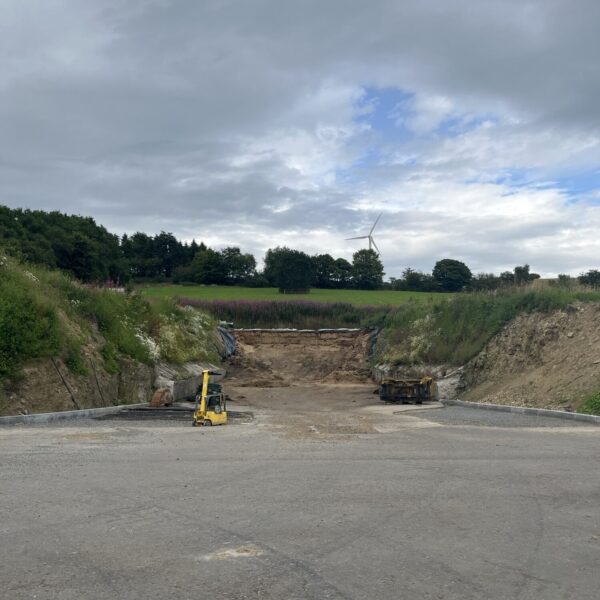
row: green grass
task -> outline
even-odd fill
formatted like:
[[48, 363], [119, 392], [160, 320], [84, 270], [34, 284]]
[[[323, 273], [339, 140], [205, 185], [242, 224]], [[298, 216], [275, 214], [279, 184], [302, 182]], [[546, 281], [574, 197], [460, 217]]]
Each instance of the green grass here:
[[0, 379], [18, 375], [22, 366], [27, 360], [55, 355], [60, 351], [63, 341], [61, 326], [56, 310], [32, 275], [20, 270], [13, 269], [11, 265], [4, 259], [0, 265]]
[[255, 301], [266, 300], [277, 301], [304, 300], [333, 303], [343, 302], [359, 306], [397, 306], [409, 301], [422, 302], [449, 296], [445, 294], [425, 292], [411, 292], [387, 290], [347, 290], [313, 289], [307, 294], [280, 294], [277, 288], [251, 288], [236, 286], [205, 286], [197, 285], [193, 286], [175, 285], [149, 285], [136, 288], [146, 297], [151, 298], [186, 297], [186, 298], [210, 301], [215, 300], [248, 300]]
[[600, 415], [600, 391], [599, 391], [586, 398], [580, 407], [578, 412], [594, 415]]
[[443, 363], [457, 365], [463, 364], [480, 352], [488, 341], [507, 323], [519, 315], [534, 312], [548, 312], [563, 308], [574, 302], [600, 302], [600, 292], [582, 292], [550, 287], [538, 288], [526, 287], [499, 290], [495, 293], [456, 294], [451, 301], [444, 300], [431, 304], [408, 303], [398, 307], [388, 314], [384, 323], [384, 340], [383, 359], [394, 364], [438, 364]]
[[216, 362], [219, 358], [218, 339], [214, 338], [215, 321], [204, 312], [179, 307], [173, 299], [166, 298], [150, 303], [138, 293], [126, 294], [86, 286], [61, 271], [25, 264], [4, 255], [0, 247], [0, 389], [6, 380], [13, 380], [21, 376], [23, 366], [29, 361], [42, 358], [61, 358], [72, 373], [83, 376], [89, 374], [87, 354], [95, 349], [101, 354], [106, 372], [119, 372], [119, 358], [126, 357], [151, 365], [158, 358], [177, 363], [198, 360]]

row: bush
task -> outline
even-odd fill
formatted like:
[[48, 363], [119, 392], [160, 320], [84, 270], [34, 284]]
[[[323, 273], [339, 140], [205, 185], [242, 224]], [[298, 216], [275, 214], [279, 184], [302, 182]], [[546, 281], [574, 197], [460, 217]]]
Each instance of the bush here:
[[579, 412], [587, 414], [600, 415], [600, 390], [587, 398], [579, 408]]
[[81, 351], [81, 342], [70, 340], [67, 344], [64, 362], [68, 369], [73, 373], [79, 375], [84, 375], [88, 374], [88, 369], [83, 359]]
[[424, 363], [444, 363], [458, 365], [463, 364], [480, 352], [488, 341], [508, 322], [520, 314], [537, 311], [546, 312], [562, 308], [575, 301], [600, 301], [600, 293], [588, 292], [572, 292], [565, 288], [552, 287], [536, 289], [515, 287], [490, 293], [467, 293], [459, 294], [450, 299], [426, 303], [409, 302], [390, 312], [384, 323], [385, 330], [384, 334], [386, 347], [384, 359], [399, 364]]
[[58, 353], [61, 347], [61, 329], [56, 311], [37, 289], [36, 277], [8, 271], [6, 265], [2, 269], [0, 284], [0, 378], [16, 376], [24, 362], [30, 359], [52, 356]]
[[113, 344], [108, 342], [101, 348], [100, 353], [104, 361], [104, 367], [106, 372], [114, 374], [119, 372], [118, 354]]
[[152, 359], [148, 343], [144, 334], [147, 318], [150, 313], [150, 307], [139, 295], [124, 295], [108, 290], [87, 290], [85, 296], [78, 306], [80, 313], [88, 319], [97, 323], [99, 331], [115, 350], [134, 359], [144, 363], [150, 363]]

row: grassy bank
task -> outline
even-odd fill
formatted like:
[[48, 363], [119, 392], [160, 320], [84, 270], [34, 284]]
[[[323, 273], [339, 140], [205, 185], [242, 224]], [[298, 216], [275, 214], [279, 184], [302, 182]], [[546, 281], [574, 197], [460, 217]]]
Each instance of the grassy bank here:
[[426, 304], [410, 302], [396, 308], [388, 313], [383, 323], [384, 333], [380, 359], [396, 364], [430, 364], [443, 363], [457, 365], [463, 364], [480, 352], [488, 341], [507, 323], [520, 314], [537, 311], [544, 312], [561, 309], [574, 302], [600, 302], [600, 292], [573, 291], [549, 287], [536, 288], [528, 287], [499, 290], [494, 293], [459, 294], [452, 299]]
[[248, 301], [276, 301], [285, 302], [291, 300], [307, 300], [316, 302], [339, 303], [347, 303], [357, 306], [397, 306], [409, 301], [424, 302], [450, 295], [426, 292], [410, 292], [386, 290], [347, 290], [313, 289], [307, 294], [280, 294], [276, 288], [251, 288], [236, 286], [213, 286], [151, 285], [149, 286], [139, 286], [138, 290], [147, 298], [171, 298], [184, 297], [188, 299], [207, 301], [221, 300]]
[[233, 322], [237, 327], [257, 327], [274, 328], [279, 327], [312, 328], [379, 326], [382, 330], [376, 359], [396, 364], [443, 364], [460, 365], [473, 358], [504, 325], [520, 314], [537, 311], [546, 312], [563, 308], [573, 302], [600, 301], [600, 292], [576, 291], [553, 287], [533, 287], [501, 289], [493, 293], [465, 293], [450, 295], [432, 295], [426, 298], [408, 299], [400, 305], [363, 305], [344, 302], [318, 302], [311, 300], [213, 300], [179, 297], [179, 303], [208, 312], [216, 319]]
[[0, 254], [0, 381], [18, 377], [24, 364], [32, 359], [60, 358], [75, 375], [86, 375], [90, 369], [84, 355], [96, 355], [102, 367], [109, 373], [118, 371], [119, 357], [127, 357], [148, 365], [159, 358], [172, 362], [184, 362], [190, 360], [218, 360], [211, 338], [215, 322], [205, 313], [177, 306], [174, 301], [164, 300], [150, 304], [140, 294], [123, 294], [108, 290], [88, 288], [62, 272], [25, 265]]

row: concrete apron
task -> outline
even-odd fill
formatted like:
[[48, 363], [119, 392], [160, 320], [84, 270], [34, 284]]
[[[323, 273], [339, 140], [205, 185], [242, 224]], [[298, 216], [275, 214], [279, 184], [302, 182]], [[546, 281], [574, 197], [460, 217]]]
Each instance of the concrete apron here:
[[391, 416], [404, 413], [423, 410], [427, 410], [443, 408], [444, 406], [441, 402], [435, 401], [419, 404], [387, 404], [361, 407], [360, 412], [372, 414]]
[[457, 406], [471, 408], [490, 410], [520, 414], [541, 416], [565, 419], [591, 423], [600, 424], [600, 416], [556, 410], [505, 405], [486, 403], [479, 403], [456, 400], [443, 400], [442, 403], [448, 406]]
[[0, 426], [23, 424], [41, 424], [63, 420], [70, 420], [86, 418], [93, 418], [107, 415], [116, 414], [124, 409], [139, 408], [148, 406], [148, 403], [137, 403], [135, 404], [129, 404], [98, 408], [46, 413], [8, 416], [0, 417]]

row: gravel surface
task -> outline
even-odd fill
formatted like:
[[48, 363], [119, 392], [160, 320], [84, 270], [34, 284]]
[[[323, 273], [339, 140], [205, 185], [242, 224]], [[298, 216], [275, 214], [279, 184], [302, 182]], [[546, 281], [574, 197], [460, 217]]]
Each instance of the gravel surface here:
[[455, 406], [433, 411], [428, 410], [412, 413], [414, 416], [445, 425], [473, 425], [481, 427], [522, 428], [554, 428], [592, 427], [596, 425], [552, 417], [520, 414], [498, 411]]
[[354, 415], [363, 427], [334, 428], [336, 412], [318, 412], [313, 404], [308, 412], [291, 414], [288, 426], [282, 410], [257, 409], [253, 423], [199, 429], [174, 421], [82, 421], [31, 427], [0, 428], [0, 596], [12, 600], [153, 599], [399, 599], [597, 599], [599, 583], [600, 530], [598, 454], [600, 427], [456, 407], [392, 415]]

